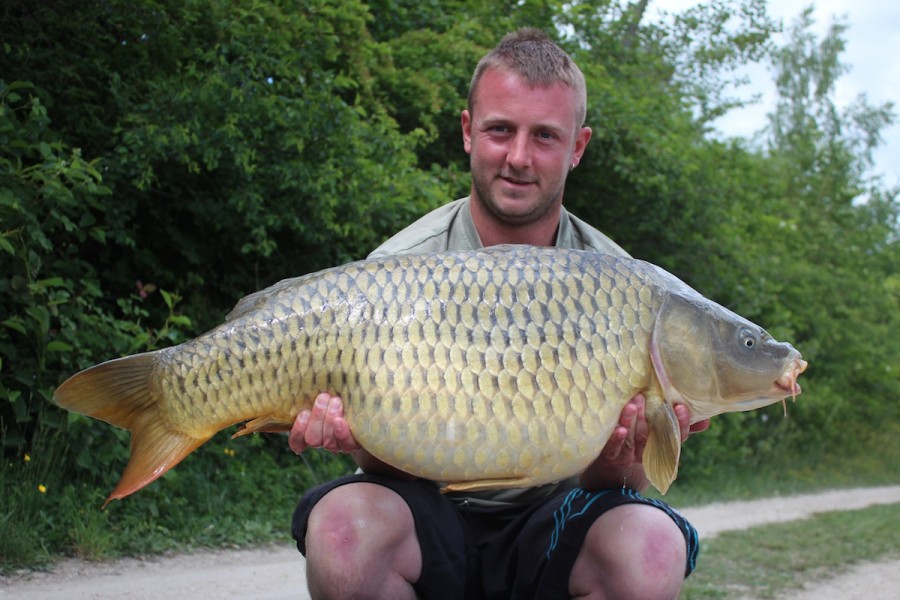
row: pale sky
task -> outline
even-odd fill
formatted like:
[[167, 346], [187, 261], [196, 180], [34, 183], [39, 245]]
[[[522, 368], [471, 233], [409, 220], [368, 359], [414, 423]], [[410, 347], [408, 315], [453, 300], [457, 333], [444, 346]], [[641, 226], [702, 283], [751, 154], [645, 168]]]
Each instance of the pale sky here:
[[[851, 69], [839, 79], [836, 85], [835, 100], [839, 108], [846, 107], [855, 101], [859, 94], [866, 94], [869, 104], [875, 106], [888, 102], [894, 102], [895, 124], [882, 130], [883, 144], [873, 153], [876, 163], [871, 175], [883, 175], [883, 183], [889, 186], [900, 186], [900, 2], [885, 0], [777, 0], [768, 2], [770, 16], [783, 21], [786, 29], [807, 6], [814, 6], [814, 31], [820, 41], [836, 16], [849, 26], [844, 32], [845, 48], [839, 60]], [[759, 104], [730, 113], [714, 123], [722, 134], [728, 136], [750, 137], [768, 124], [766, 116], [774, 107], [774, 88], [771, 71], [767, 65], [753, 65], [743, 72], [751, 77], [751, 84], [740, 88], [736, 95], [743, 98], [751, 98], [755, 92], [764, 94]], [[700, 3], [696, 0], [650, 0], [650, 15], [663, 10], [676, 13]], [[775, 40], [778, 45], [783, 45], [784, 37], [780, 34]]]

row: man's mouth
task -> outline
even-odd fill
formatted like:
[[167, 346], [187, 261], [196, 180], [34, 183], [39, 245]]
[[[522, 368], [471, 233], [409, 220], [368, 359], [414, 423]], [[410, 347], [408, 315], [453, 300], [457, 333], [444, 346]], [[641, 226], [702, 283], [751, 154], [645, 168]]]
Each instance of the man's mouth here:
[[518, 186], [525, 186], [532, 185], [536, 183], [536, 181], [531, 179], [527, 179], [501, 174], [500, 177], [502, 180], [510, 184]]

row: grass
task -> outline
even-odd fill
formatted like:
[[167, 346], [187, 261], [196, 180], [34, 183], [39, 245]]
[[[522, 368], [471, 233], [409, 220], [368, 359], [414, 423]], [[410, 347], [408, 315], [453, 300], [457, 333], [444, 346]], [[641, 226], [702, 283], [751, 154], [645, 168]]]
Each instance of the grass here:
[[[805, 520], [723, 533], [702, 543], [697, 569], [687, 581], [682, 594], [682, 600], [756, 598], [770, 598], [801, 586], [806, 582], [834, 576], [856, 563], [900, 557], [900, 506], [890, 505], [822, 514]], [[873, 433], [869, 444], [850, 453], [791, 455], [775, 460], [761, 461], [752, 466], [723, 464], [720, 469], [701, 477], [689, 476], [676, 481], [663, 500], [677, 507], [696, 506], [712, 502], [744, 500], [809, 493], [831, 489], [900, 484], [900, 450], [893, 427], [881, 433]]]
[[43, 570], [61, 557], [73, 556], [91, 560], [189, 550], [198, 547], [238, 547], [289, 541], [290, 518], [302, 490], [350, 470], [347, 460], [314, 451], [299, 458], [289, 451], [284, 436], [262, 435], [230, 440], [225, 436], [218, 436], [156, 482], [136, 494], [100, 509], [120, 474], [112, 471], [99, 482], [71, 476], [71, 451], [59, 437], [42, 440], [26, 458], [1, 465], [0, 480], [0, 573], [23, 568]]
[[857, 563], [882, 559], [900, 559], [900, 547], [896, 538], [900, 529], [900, 508], [896, 504], [851, 511], [824, 513], [805, 520], [724, 533], [702, 544], [697, 570], [687, 581], [681, 597], [686, 600], [747, 598], [749, 594], [756, 598], [773, 598], [779, 594], [802, 587], [803, 583], [835, 576]]

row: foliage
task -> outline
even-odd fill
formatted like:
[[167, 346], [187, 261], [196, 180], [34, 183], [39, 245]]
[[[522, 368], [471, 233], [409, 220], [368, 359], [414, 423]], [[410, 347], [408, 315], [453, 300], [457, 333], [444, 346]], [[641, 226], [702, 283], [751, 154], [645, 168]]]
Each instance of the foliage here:
[[[144, 255], [155, 270], [170, 262], [160, 245], [170, 239], [190, 238], [193, 231], [209, 231], [204, 244], [184, 243], [180, 265], [184, 273], [170, 274], [234, 297], [247, 292], [246, 281], [258, 287], [284, 274], [312, 270], [361, 256], [395, 225], [382, 220], [412, 197], [429, 193], [427, 179], [410, 168], [416, 159], [410, 150], [417, 136], [400, 137], [391, 118], [372, 94], [371, 71], [383, 58], [365, 30], [365, 7], [344, 2], [339, 8], [310, 2], [316, 18], [290, 3], [253, 3], [236, 8], [234, 4], [200, 2], [182, 9], [199, 11], [193, 27], [185, 33], [197, 39], [179, 58], [182, 68], [166, 72], [148, 82], [148, 96], [129, 106], [120, 123], [119, 175], [135, 185], [134, 216], [141, 225], [138, 234], [150, 242]], [[224, 263], [246, 271], [209, 274], [209, 265]], [[277, 261], [266, 261], [278, 250]]]
[[[612, 0], [553, 1], [271, 0], [134, 0], [9, 0], [0, 7], [0, 429], [4, 452], [3, 489], [50, 548], [102, 554], [104, 528], [137, 535], [186, 529], [184, 539], [213, 544], [235, 536], [251, 502], [282, 501], [308, 483], [278, 438], [263, 438], [237, 450], [257, 471], [240, 471], [215, 440], [141, 495], [103, 513], [60, 524], [49, 516], [101, 498], [127, 458], [127, 434], [52, 406], [52, 389], [68, 375], [101, 360], [176, 343], [218, 322], [238, 298], [280, 279], [362, 257], [384, 238], [436, 205], [468, 192], [468, 159], [459, 142], [459, 115], [475, 63], [506, 31], [525, 25], [543, 28], [573, 55], [586, 74], [593, 139], [567, 186], [566, 205], [634, 253], [669, 269], [706, 294], [795, 344], [810, 361], [803, 394], [783, 418], [781, 407], [717, 418], [711, 430], [686, 444], [679, 484], [701, 486], [723, 469], [755, 469], [788, 452], [805, 456], [864, 455], [896, 433], [900, 387], [898, 243], [898, 191], [869, 176], [871, 151], [894, 118], [892, 105], [871, 106], [864, 97], [845, 109], [834, 105], [834, 85], [842, 73], [843, 25], [837, 22], [821, 41], [811, 35], [811, 11], [800, 16], [783, 48], [772, 48], [774, 25], [761, 0], [711, 1], [653, 24], [645, 17], [650, 3]], [[763, 145], [709, 137], [709, 122], [738, 103], [722, 94], [737, 64], [771, 57], [781, 98]], [[233, 476], [249, 500], [224, 511], [220, 488], [193, 492], [205, 478], [225, 487]], [[59, 495], [33, 496], [37, 480], [53, 476]], [[67, 457], [37, 476], [37, 455]], [[242, 539], [265, 538], [265, 525], [254, 520]], [[5, 531], [20, 513], [0, 513]], [[28, 493], [10, 492], [24, 476]], [[208, 533], [228, 521], [228, 534]], [[345, 465], [320, 467], [331, 475]]]
[[[736, 171], [753, 176], [745, 181], [744, 201], [732, 208], [718, 240], [722, 270], [743, 275], [740, 279], [722, 287], [720, 297], [738, 312], [768, 324], [777, 338], [792, 340], [810, 362], [803, 393], [783, 431], [795, 440], [798, 451], [826, 451], [837, 432], [843, 432], [842, 448], [849, 451], [857, 439], [865, 445], [874, 424], [897, 423], [900, 417], [895, 400], [900, 394], [900, 378], [895, 370], [900, 361], [900, 343], [892, 333], [900, 326], [900, 296], [891, 285], [899, 259], [897, 190], [881, 190], [864, 179], [878, 131], [892, 120], [891, 106], [872, 107], [862, 98], [841, 113], [833, 104], [834, 84], [843, 67], [839, 62], [842, 27], [837, 23], [818, 44], [810, 31], [810, 11], [806, 11], [790, 29], [788, 44], [775, 53], [775, 68], [781, 99], [771, 123], [769, 147], [765, 155], [751, 158], [751, 168]], [[767, 437], [753, 432], [755, 440]], [[745, 414], [743, 424], [754, 418]]]
[[[289, 2], [147, 1], [136, 3], [110, 0], [85, 11], [83, 3], [60, 0], [46, 8], [20, 2], [22, 35], [59, 26], [72, 37], [66, 41], [53, 37], [50, 51], [30, 44], [11, 45], [6, 63], [17, 79], [33, 81], [45, 104], [73, 106], [87, 97], [91, 117], [63, 119], [61, 137], [88, 149], [103, 162], [104, 183], [114, 192], [104, 200], [109, 246], [100, 250], [103, 286], [125, 287], [137, 279], [150, 280], [167, 289], [189, 288], [184, 309], [200, 313], [199, 328], [217, 322], [239, 297], [284, 277], [359, 258], [397, 228], [443, 200], [447, 193], [429, 172], [417, 170], [414, 151], [423, 134], [418, 128], [401, 134], [375, 86], [372, 73], [390, 70], [390, 55], [365, 29], [371, 18], [362, 2]], [[80, 58], [66, 52], [68, 77], [59, 76], [56, 56], [75, 45], [84, 47]], [[80, 85], [58, 86], [74, 79]]]
[[[702, 4], [675, 18], [672, 24], [658, 23], [639, 27], [648, 3], [577, 3], [569, 10], [574, 33], [566, 43], [586, 74], [589, 101], [588, 120], [594, 135], [580, 167], [571, 175], [566, 194], [566, 204], [589, 222], [596, 223], [634, 255], [666, 267], [703, 291], [709, 277], [703, 258], [716, 248], [718, 224], [728, 216], [731, 180], [721, 176], [731, 170], [731, 157], [706, 136], [706, 122], [734, 103], [718, 99], [725, 75], [736, 63], [757, 59], [768, 47], [768, 37], [775, 28], [758, 1]], [[701, 110], [699, 119], [689, 107]]]
[[[23, 452], [42, 408], [48, 403], [61, 375], [91, 361], [98, 350], [108, 348], [111, 342], [118, 351], [134, 351], [148, 339], [128, 321], [119, 320], [101, 308], [105, 301], [97, 284], [95, 270], [83, 254], [105, 243], [105, 233], [97, 218], [102, 209], [100, 199], [107, 193], [95, 163], [85, 160], [77, 150], [71, 150], [52, 135], [45, 106], [33, 94], [33, 86], [24, 82], [0, 83], [0, 215], [2, 219], [0, 246], [4, 267], [0, 276], [0, 314], [4, 315], [0, 332], [0, 400], [0, 422], [5, 448]], [[59, 414], [47, 413], [43, 426], [60, 427]], [[125, 299], [120, 307], [133, 312], [140, 309]]]

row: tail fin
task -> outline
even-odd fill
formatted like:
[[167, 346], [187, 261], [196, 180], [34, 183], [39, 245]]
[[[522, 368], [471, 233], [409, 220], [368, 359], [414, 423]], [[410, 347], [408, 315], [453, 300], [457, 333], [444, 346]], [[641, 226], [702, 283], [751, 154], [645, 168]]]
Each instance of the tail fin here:
[[193, 438], [173, 429], [164, 416], [156, 399], [150, 391], [151, 375], [157, 351], [109, 361], [82, 371], [65, 381], [54, 393], [54, 401], [62, 408], [99, 419], [132, 432], [132, 439], [130, 460], [117, 486], [104, 504], [104, 508], [112, 499], [121, 499], [139, 490], [158, 478], [211, 437]]

